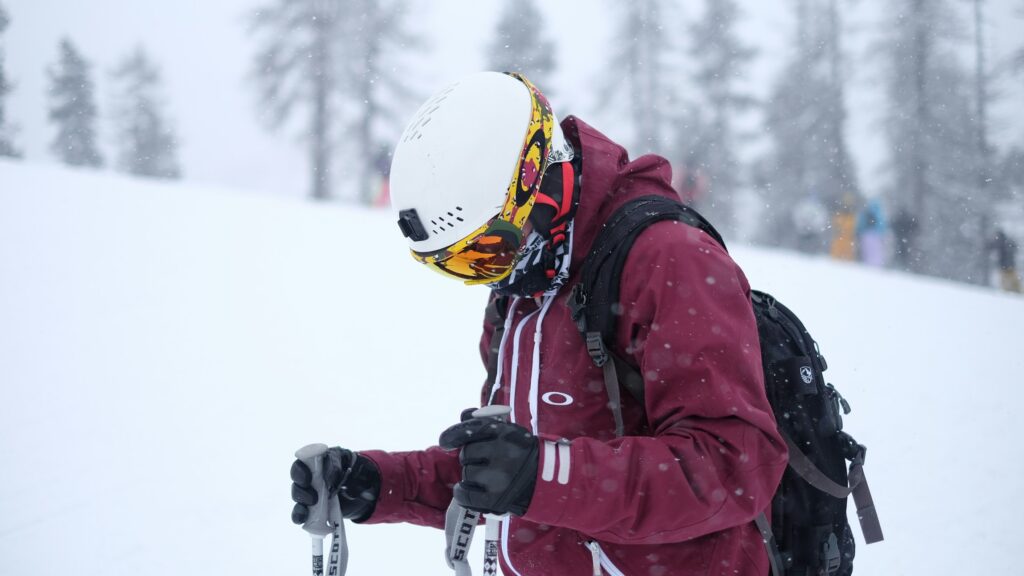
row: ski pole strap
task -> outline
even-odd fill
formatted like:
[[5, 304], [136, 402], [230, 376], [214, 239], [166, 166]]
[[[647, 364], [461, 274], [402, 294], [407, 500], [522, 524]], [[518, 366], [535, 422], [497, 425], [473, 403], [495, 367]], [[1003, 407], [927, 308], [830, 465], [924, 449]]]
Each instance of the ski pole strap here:
[[454, 570], [456, 576], [472, 576], [472, 571], [469, 564], [468, 555], [475, 528], [480, 521], [481, 514], [463, 507], [453, 500], [446, 511], [445, 527], [446, 549], [445, 557], [448, 567]]
[[852, 493], [858, 512], [858, 517], [865, 540], [868, 544], [881, 541], [883, 538], [877, 513], [863, 470], [863, 451], [854, 458], [849, 471], [849, 486], [843, 486], [833, 481], [818, 468], [802, 451], [789, 435], [780, 429], [789, 451], [789, 466], [803, 479], [814, 488], [840, 499], [848, 497]]
[[330, 509], [330, 520], [334, 527], [330, 552], [328, 559], [328, 576], [345, 576], [349, 557], [349, 552], [343, 517], [340, 502], [340, 497], [336, 495], [332, 500], [332, 505]]
[[755, 519], [755, 523], [761, 535], [766, 548], [771, 569], [772, 576], [785, 576], [782, 570], [783, 564], [771, 526], [763, 511]]

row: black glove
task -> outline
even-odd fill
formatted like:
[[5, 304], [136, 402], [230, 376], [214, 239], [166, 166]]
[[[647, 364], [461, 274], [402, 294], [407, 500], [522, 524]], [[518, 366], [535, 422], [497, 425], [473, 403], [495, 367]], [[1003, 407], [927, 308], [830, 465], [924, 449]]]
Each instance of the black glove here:
[[[328, 498], [338, 495], [343, 518], [359, 522], [367, 519], [373, 514], [380, 489], [380, 474], [375, 464], [370, 460], [349, 450], [338, 447], [332, 447], [324, 454], [322, 469]], [[296, 524], [304, 524], [309, 514], [308, 507], [317, 504], [319, 496], [312, 486], [312, 472], [303, 462], [296, 460], [291, 467], [290, 474], [293, 481], [291, 490], [292, 498], [295, 503], [292, 513], [292, 521]]]
[[454, 486], [454, 498], [460, 505], [475, 511], [497, 514], [513, 513], [522, 516], [528, 509], [535, 487], [539, 456], [539, 441], [531, 432], [520, 426], [489, 417], [485, 418], [471, 418], [444, 431], [440, 436], [439, 444], [443, 449], [450, 450], [461, 448], [460, 461], [463, 467], [462, 481]]

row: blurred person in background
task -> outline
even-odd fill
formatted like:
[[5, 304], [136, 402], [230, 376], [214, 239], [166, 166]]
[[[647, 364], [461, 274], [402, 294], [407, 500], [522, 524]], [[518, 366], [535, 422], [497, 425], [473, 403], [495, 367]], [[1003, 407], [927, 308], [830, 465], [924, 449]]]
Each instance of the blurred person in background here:
[[995, 253], [1000, 273], [1000, 284], [1002, 289], [1010, 292], [1021, 293], [1022, 289], [1021, 280], [1018, 274], [1016, 263], [1018, 246], [1014, 240], [1001, 229], [997, 229], [996, 233], [988, 245], [989, 250]]
[[857, 218], [854, 205], [855, 201], [852, 195], [846, 194], [843, 198], [842, 204], [839, 210], [832, 215], [832, 239], [830, 251], [831, 257], [838, 260], [853, 261], [857, 260], [856, 235], [856, 226]]
[[797, 235], [798, 249], [803, 252], [810, 254], [820, 254], [826, 244], [823, 238], [828, 225], [828, 214], [826, 209], [818, 198], [812, 195], [802, 198], [794, 207], [792, 214], [792, 221]]
[[898, 211], [892, 223], [892, 229], [894, 244], [895, 244], [893, 252], [896, 264], [902, 270], [910, 270], [912, 267], [912, 261], [914, 257], [912, 254], [913, 245], [919, 226], [916, 218], [910, 210], [903, 208]]
[[374, 164], [376, 171], [376, 178], [372, 179], [375, 183], [376, 192], [372, 195], [373, 199], [373, 206], [386, 207], [390, 206], [390, 182], [391, 160], [391, 154], [389, 149], [386, 145], [382, 145], [375, 158]]
[[887, 262], [887, 253], [886, 242], [888, 231], [882, 206], [878, 199], [871, 199], [865, 205], [858, 215], [856, 228], [857, 240], [857, 245], [861, 262], [873, 267], [884, 267]]

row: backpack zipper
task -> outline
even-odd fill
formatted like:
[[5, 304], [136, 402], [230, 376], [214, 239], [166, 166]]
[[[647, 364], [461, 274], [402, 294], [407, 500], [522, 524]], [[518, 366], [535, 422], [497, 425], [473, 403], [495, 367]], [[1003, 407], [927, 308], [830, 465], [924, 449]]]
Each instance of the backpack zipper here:
[[824, 391], [827, 398], [824, 404], [826, 409], [831, 411], [837, 432], [842, 430], [843, 425], [840, 410], [845, 414], [850, 414], [851, 408], [849, 404], [832, 384], [824, 381], [824, 372], [827, 368], [827, 364], [820, 352], [818, 344], [795, 315], [769, 295], [765, 294], [767, 302], [769, 315], [783, 326], [784, 330], [799, 343], [803, 352], [807, 354], [817, 369], [822, 379], [820, 383], [824, 385]]
[[772, 297], [766, 294], [769, 314], [773, 319], [780, 320], [785, 329], [794, 340], [800, 343], [803, 351], [811, 360], [820, 373], [824, 373], [827, 369], [827, 363], [821, 354], [817, 343], [803, 325], [791, 311]]

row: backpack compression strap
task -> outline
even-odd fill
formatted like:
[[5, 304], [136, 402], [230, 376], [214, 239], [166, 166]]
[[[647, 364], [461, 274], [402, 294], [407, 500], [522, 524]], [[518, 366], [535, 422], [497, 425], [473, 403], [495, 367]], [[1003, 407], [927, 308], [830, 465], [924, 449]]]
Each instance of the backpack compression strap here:
[[851, 462], [848, 473], [848, 487], [835, 482], [825, 474], [805, 455], [801, 449], [780, 426], [779, 431], [786, 443], [789, 453], [789, 465], [802, 479], [815, 488], [836, 498], [842, 499], [852, 495], [856, 506], [862, 532], [867, 545], [884, 540], [878, 516], [863, 468], [867, 448], [858, 444], [848, 435], [842, 432], [844, 444], [850, 447], [853, 453], [847, 453], [846, 458]]
[[505, 326], [505, 322], [509, 301], [508, 297], [492, 293], [485, 312], [485, 322], [492, 327], [492, 335], [488, 344], [487, 377], [485, 384], [485, 390], [492, 391], [497, 373], [499, 350]]

